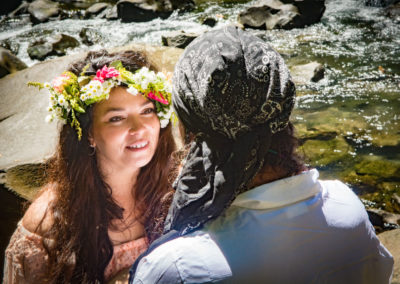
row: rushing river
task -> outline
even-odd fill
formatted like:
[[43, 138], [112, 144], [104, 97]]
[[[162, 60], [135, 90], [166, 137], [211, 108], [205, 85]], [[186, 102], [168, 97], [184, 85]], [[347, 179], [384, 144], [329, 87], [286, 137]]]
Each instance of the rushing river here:
[[[400, 205], [394, 201], [393, 194], [400, 194], [400, 21], [386, 16], [384, 8], [364, 7], [362, 0], [327, 0], [325, 13], [320, 23], [302, 29], [263, 31], [258, 30], [253, 32], [269, 43], [283, 55], [289, 66], [298, 65], [316, 61], [326, 66], [325, 77], [321, 81], [298, 86], [297, 108], [293, 116], [303, 144], [300, 150], [309, 157], [309, 164], [318, 168], [324, 178], [339, 178], [350, 184], [359, 195], [366, 200], [366, 205], [400, 213]], [[200, 24], [207, 16], [218, 17], [219, 21], [215, 28], [231, 23], [235, 23], [238, 13], [255, 1], [198, 1], [196, 11], [182, 14], [175, 13], [165, 20], [159, 19], [141, 23], [124, 23], [102, 19], [92, 19], [86, 20], [70, 19], [59, 21], [53, 21], [33, 26], [27, 17], [5, 21], [0, 24], [0, 40], [7, 44], [17, 52], [18, 57], [30, 66], [38, 62], [29, 58], [27, 51], [29, 44], [39, 38], [61, 33], [67, 34], [79, 39], [78, 35], [82, 28], [93, 28], [102, 40], [91, 46], [82, 45], [67, 52], [71, 54], [76, 52], [123, 45], [135, 42], [161, 45], [161, 36], [171, 31], [180, 31], [200, 33], [214, 28]]]

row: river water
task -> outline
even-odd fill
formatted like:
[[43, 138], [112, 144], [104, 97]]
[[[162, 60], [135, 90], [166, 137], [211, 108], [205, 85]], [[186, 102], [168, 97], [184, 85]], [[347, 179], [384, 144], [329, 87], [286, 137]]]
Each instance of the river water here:
[[[400, 194], [400, 32], [400, 20], [387, 17], [384, 8], [364, 7], [362, 0], [327, 0], [325, 13], [320, 23], [302, 29], [263, 31], [252, 31], [258, 36], [268, 42], [283, 55], [289, 66], [317, 61], [326, 67], [325, 78], [318, 82], [298, 86], [297, 105], [293, 117], [303, 144], [300, 150], [307, 156], [309, 165], [318, 168], [324, 178], [338, 178], [348, 183], [365, 200], [365, 205], [400, 213], [400, 206], [393, 200], [393, 194]], [[90, 19], [86, 20], [70, 19], [45, 23], [33, 26], [26, 17], [5, 21], [0, 24], [0, 41], [7, 42], [17, 53], [18, 57], [30, 66], [38, 62], [29, 58], [26, 50], [29, 44], [39, 38], [45, 38], [53, 34], [65, 33], [79, 39], [78, 34], [84, 27], [94, 29], [102, 40], [90, 47], [82, 43], [78, 48], [68, 50], [69, 55], [77, 52], [124, 45], [135, 42], [161, 45], [161, 36], [171, 31], [180, 31], [200, 33], [214, 28], [200, 24], [201, 20], [209, 16], [219, 18], [216, 28], [236, 21], [238, 13], [256, 1], [199, 1], [195, 11], [183, 14], [173, 13], [167, 20], [158, 19], [142, 23], [124, 23], [102, 19]]]

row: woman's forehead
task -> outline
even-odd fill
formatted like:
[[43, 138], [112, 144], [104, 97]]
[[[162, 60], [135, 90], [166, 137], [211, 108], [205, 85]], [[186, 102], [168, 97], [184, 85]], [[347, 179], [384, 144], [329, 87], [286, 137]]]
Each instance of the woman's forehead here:
[[133, 95], [127, 91], [125, 87], [121, 87], [117, 86], [111, 90], [109, 98], [100, 102], [95, 105], [95, 112], [101, 113], [105, 113], [111, 111], [123, 110], [129, 108], [141, 108], [149, 104], [153, 103], [141, 94]]

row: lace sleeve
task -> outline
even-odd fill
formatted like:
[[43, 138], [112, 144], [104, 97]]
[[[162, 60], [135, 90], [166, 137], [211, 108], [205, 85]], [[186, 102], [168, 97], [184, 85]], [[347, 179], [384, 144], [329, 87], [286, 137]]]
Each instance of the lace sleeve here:
[[42, 237], [27, 230], [23, 227], [20, 221], [15, 232], [11, 237], [10, 242], [5, 252], [5, 258], [3, 282], [4, 284], [25, 283], [44, 283], [45, 281], [47, 269], [48, 255], [43, 245], [43, 239]]

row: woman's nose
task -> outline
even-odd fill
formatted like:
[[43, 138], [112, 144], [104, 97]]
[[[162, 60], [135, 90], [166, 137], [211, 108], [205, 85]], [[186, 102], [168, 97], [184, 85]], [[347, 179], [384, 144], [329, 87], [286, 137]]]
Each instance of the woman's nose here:
[[136, 118], [132, 118], [130, 119], [129, 120], [129, 133], [133, 135], [134, 134], [140, 132], [142, 129], [143, 131], [143, 124], [140, 119]]

